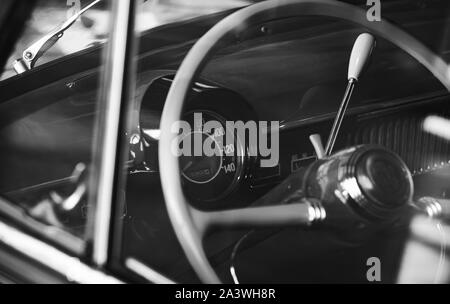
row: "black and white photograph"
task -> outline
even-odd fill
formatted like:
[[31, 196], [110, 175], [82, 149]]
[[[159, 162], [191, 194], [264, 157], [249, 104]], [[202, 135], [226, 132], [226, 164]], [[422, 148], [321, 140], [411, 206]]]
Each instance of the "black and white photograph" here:
[[161, 298], [149, 303], [288, 303], [289, 294], [299, 292], [297, 285], [373, 285], [450, 284], [450, 0], [0, 0], [0, 285], [61, 285], [146, 285]]

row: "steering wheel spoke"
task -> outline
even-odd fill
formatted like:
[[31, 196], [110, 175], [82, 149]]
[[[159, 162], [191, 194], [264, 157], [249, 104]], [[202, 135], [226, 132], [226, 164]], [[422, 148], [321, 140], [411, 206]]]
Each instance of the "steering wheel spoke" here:
[[209, 212], [200, 211], [195, 209], [191, 209], [192, 217], [199, 232], [204, 236], [215, 229], [253, 229], [276, 228], [289, 227], [296, 226], [307, 227], [318, 221], [325, 219], [326, 215], [325, 209], [318, 203], [313, 200], [308, 200], [304, 199], [301, 203], [297, 203], [288, 205], [275, 206], [253, 207], [242, 209], [236, 209], [223, 211]]

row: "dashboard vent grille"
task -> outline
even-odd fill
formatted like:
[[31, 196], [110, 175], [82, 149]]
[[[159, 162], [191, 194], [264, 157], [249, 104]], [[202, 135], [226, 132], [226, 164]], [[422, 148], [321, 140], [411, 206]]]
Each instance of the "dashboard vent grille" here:
[[419, 175], [445, 167], [450, 165], [450, 143], [433, 135], [424, 132], [422, 128], [424, 119], [424, 116], [395, 116], [395, 117], [379, 119], [375, 121], [371, 120], [360, 124], [360, 128], [354, 132], [349, 134], [348, 141], [348, 145], [371, 144], [378, 144], [384, 146], [400, 155], [404, 160], [414, 175]]

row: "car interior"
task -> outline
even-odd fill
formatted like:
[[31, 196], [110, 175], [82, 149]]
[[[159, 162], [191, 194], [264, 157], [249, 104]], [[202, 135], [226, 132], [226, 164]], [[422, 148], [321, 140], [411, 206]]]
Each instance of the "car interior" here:
[[[355, 147], [372, 147], [370, 151], [387, 150], [399, 157], [412, 178], [414, 193], [408, 194], [413, 202], [428, 197], [443, 200], [450, 199], [450, 142], [423, 129], [424, 122], [429, 116], [450, 117], [448, 88], [424, 60], [414, 46], [408, 49], [407, 40], [395, 40], [400, 34], [378, 32], [378, 22], [360, 24], [357, 20], [364, 19], [366, 4], [356, 4], [352, 1], [318, 1], [317, 7], [308, 1], [267, 1], [165, 24], [138, 34], [135, 58], [134, 90], [125, 110], [127, 125], [122, 125], [122, 134], [129, 142], [121, 142], [126, 158], [117, 165], [121, 173], [115, 195], [112, 246], [118, 262], [111, 266], [126, 274], [123, 261], [131, 257], [175, 282], [188, 283], [210, 282], [216, 279], [226, 283], [367, 283], [367, 259], [377, 256], [382, 262], [383, 283], [396, 283], [405, 265], [404, 254], [411, 239], [411, 210], [406, 210], [399, 216], [386, 222], [370, 224], [364, 220], [334, 225], [279, 225], [231, 227], [204, 232], [200, 256], [204, 253], [209, 265], [198, 265], [203, 258], [195, 258], [194, 246], [186, 245], [194, 217], [174, 225], [174, 218], [184, 216], [169, 203], [175, 199], [180, 184], [185, 204], [203, 214], [220, 214], [268, 205], [267, 200], [283, 206], [283, 199], [269, 199], [274, 192], [283, 198], [291, 194], [282, 186], [294, 176], [298, 177], [319, 162], [318, 150], [311, 142], [311, 135], [326, 141], [333, 127], [346, 86], [349, 59], [356, 40], [361, 34], [370, 33], [376, 40], [368, 66], [356, 83], [332, 152], [351, 151]], [[98, 125], [99, 105], [98, 97], [102, 90], [104, 44], [97, 44], [80, 51], [37, 66], [31, 70], [0, 82], [0, 194], [28, 215], [48, 227], [56, 227], [84, 239], [91, 227], [88, 180], [91, 173], [89, 164], [94, 161], [95, 131]], [[251, 142], [236, 138], [229, 148], [233, 150], [222, 157], [183, 157], [174, 162], [169, 159], [167, 128], [160, 128], [178, 113], [167, 105], [179, 96], [185, 97], [180, 117], [193, 124], [195, 113], [202, 113], [203, 119], [219, 121], [227, 133], [226, 121], [259, 122], [278, 122], [279, 160], [277, 166], [263, 167], [260, 156], [237, 155], [237, 151], [249, 151]], [[422, 1], [398, 0], [383, 3], [382, 17], [446, 61], [450, 60], [448, 1]], [[375, 176], [382, 179], [389, 193], [380, 194], [384, 199], [409, 185], [397, 171], [379, 173], [386, 168], [375, 160], [370, 164]], [[188, 77], [188, 59], [194, 60], [195, 44], [209, 42], [204, 38], [226, 23], [230, 26], [210, 49]], [[355, 7], [354, 21], [338, 18], [341, 9]], [[435, 275], [443, 265], [431, 263], [417, 270]], [[68, 206], [76, 193], [81, 194], [73, 206]], [[242, 24], [230, 24], [247, 14]], [[179, 178], [173, 178], [173, 168], [179, 168]], [[190, 86], [182, 93], [175, 89]]]

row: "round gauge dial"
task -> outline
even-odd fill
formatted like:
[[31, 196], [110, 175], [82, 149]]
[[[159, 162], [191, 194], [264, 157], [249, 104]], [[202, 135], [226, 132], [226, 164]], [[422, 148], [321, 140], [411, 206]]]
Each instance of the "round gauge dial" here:
[[[183, 179], [184, 189], [188, 197], [195, 202], [213, 202], [222, 199], [232, 192], [236, 187], [241, 177], [244, 159], [244, 148], [235, 134], [233, 138], [232, 142], [227, 142], [227, 132], [234, 132], [234, 130], [227, 130], [224, 118], [217, 114], [209, 111], [197, 111], [188, 113], [184, 118], [191, 125], [192, 131], [181, 139], [180, 147], [183, 151], [180, 161], [181, 174]], [[214, 128], [206, 127], [210, 122], [214, 122]]]

